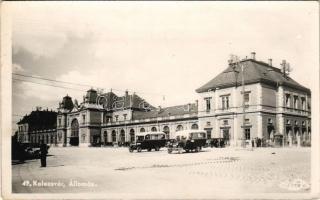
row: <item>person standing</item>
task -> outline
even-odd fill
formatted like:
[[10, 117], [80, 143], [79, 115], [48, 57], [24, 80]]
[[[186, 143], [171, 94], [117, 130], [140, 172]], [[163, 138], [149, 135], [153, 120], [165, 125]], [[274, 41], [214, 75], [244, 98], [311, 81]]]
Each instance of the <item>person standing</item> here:
[[43, 142], [45, 141], [41, 141], [40, 150], [41, 167], [46, 167], [46, 157], [48, 152], [47, 149], [47, 145]]

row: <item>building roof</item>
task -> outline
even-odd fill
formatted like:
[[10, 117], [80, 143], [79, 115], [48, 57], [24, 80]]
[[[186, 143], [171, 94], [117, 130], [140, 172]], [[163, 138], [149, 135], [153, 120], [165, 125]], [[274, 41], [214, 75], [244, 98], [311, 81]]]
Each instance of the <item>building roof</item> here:
[[32, 111], [30, 114], [25, 116], [17, 123], [18, 125], [23, 124], [28, 124], [28, 131], [44, 130], [51, 129], [55, 129], [56, 127], [57, 113], [53, 111], [43, 110], [35, 110], [37, 111]]
[[[309, 94], [311, 93], [309, 89], [300, 84], [288, 76], [284, 76], [280, 69], [269, 65], [263, 62], [251, 59], [247, 59], [240, 62], [244, 65], [244, 69], [245, 77], [244, 75], [245, 84], [248, 84], [260, 82], [276, 86], [283, 85], [303, 91], [307, 92]], [[196, 90], [197, 93], [207, 92], [208, 90], [212, 90], [230, 87], [239, 86], [241, 85], [242, 75], [240, 66], [236, 66], [231, 64], [223, 72], [219, 74], [214, 78]]]
[[133, 111], [132, 118], [133, 120], [137, 120], [144, 119], [162, 117], [177, 116], [187, 114], [196, 114], [198, 110], [196, 104], [184, 104], [186, 105], [175, 106], [162, 108], [160, 109], [156, 109], [149, 111]]
[[126, 108], [132, 108], [136, 110], [154, 109], [155, 108], [139, 96], [138, 95], [134, 93], [130, 95], [127, 93], [123, 96], [118, 96], [112, 92], [109, 92], [102, 95], [100, 95], [104, 97], [105, 98], [101, 98], [101, 102], [99, 103], [102, 103], [106, 109], [110, 110]]

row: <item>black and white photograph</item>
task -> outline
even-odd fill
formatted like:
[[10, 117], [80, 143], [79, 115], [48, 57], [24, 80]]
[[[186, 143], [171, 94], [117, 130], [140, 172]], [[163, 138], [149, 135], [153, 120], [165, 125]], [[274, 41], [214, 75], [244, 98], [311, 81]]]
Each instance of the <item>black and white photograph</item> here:
[[314, 199], [319, 198], [319, 30], [319, 5], [317, 1], [205, 1], [201, 2], [193, 1], [59, 1], [55, 2], [45, 1], [8, 1], [1, 4], [1, 123], [2, 140], [1, 185], [2, 199]]

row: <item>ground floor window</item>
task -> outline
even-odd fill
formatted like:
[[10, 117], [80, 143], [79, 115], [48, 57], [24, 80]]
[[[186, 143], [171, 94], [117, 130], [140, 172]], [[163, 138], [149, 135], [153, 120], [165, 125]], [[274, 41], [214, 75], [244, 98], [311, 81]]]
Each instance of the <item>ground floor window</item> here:
[[246, 128], [245, 131], [245, 138], [246, 140], [250, 140], [250, 128]]

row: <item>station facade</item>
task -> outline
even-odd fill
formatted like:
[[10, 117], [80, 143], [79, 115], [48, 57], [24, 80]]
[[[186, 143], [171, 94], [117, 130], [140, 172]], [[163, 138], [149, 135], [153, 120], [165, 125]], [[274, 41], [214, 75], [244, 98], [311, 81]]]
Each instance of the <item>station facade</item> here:
[[[56, 129], [50, 129], [55, 131], [54, 138], [55, 144], [62, 146], [85, 146], [126, 145], [134, 141], [136, 133], [151, 131], [162, 131], [166, 133], [167, 138], [171, 138], [173, 133], [179, 130], [190, 129], [202, 129], [206, 130], [208, 138], [224, 138], [227, 144], [233, 146], [239, 146], [242, 141], [249, 143], [254, 140], [260, 139], [269, 144], [274, 145], [277, 141], [281, 145], [296, 146], [311, 145], [311, 91], [291, 78], [285, 69], [285, 62], [282, 63], [282, 69], [273, 66], [271, 60], [267, 63], [255, 60], [255, 54], [250, 58], [236, 62], [230, 61], [224, 71], [219, 74], [207, 83], [196, 90], [200, 97], [193, 103], [163, 108], [153, 106], [135, 93], [131, 94], [125, 92], [123, 96], [118, 96], [112, 92], [103, 93], [93, 89], [88, 90], [80, 104], [67, 95], [60, 101], [56, 119]], [[39, 138], [36, 134], [33, 138]]]

